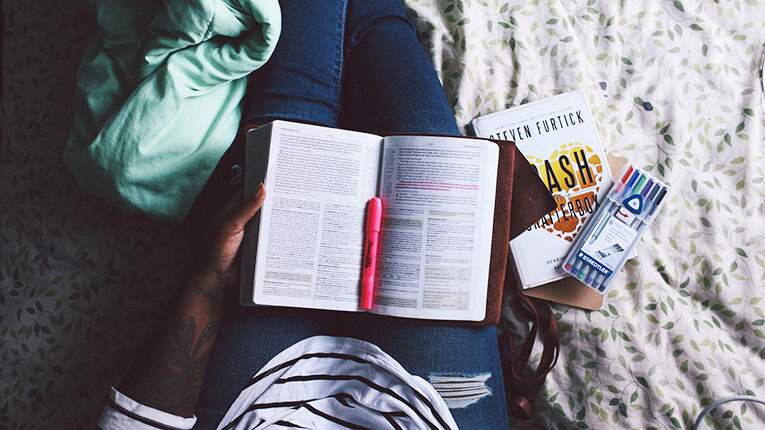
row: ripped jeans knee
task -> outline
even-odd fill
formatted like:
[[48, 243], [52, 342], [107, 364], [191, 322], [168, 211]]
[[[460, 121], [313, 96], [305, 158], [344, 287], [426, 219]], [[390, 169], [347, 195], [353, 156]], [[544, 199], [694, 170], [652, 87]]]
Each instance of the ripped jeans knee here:
[[484, 398], [492, 395], [492, 391], [487, 382], [493, 376], [489, 371], [484, 373], [465, 374], [457, 373], [434, 373], [429, 375], [428, 379], [430, 383], [441, 396], [449, 409], [456, 409], [465, 408], [476, 403], [480, 400]]

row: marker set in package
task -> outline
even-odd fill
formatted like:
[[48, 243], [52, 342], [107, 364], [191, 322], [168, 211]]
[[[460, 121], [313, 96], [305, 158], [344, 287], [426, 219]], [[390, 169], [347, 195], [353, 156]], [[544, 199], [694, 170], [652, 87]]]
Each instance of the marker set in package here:
[[584, 283], [601, 293], [607, 290], [617, 272], [621, 269], [639, 240], [641, 235], [657, 214], [669, 189], [667, 185], [646, 174], [633, 165], [627, 165], [621, 176], [621, 180], [613, 186], [596, 212], [587, 223], [583, 232], [579, 234], [572, 248], [563, 263], [564, 270]]

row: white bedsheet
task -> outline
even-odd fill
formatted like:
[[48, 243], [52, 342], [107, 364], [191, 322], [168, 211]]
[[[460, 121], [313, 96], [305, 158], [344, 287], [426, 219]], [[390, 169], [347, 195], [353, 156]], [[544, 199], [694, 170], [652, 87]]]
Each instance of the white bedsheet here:
[[[585, 90], [606, 149], [644, 167], [673, 186], [672, 196], [638, 247], [639, 258], [621, 273], [600, 311], [591, 313], [555, 305], [561, 328], [561, 358], [537, 403], [536, 421], [546, 428], [687, 428], [703, 405], [723, 396], [747, 393], [765, 397], [765, 177], [765, 117], [763, 113], [762, 65], [765, 54], [765, 5], [762, 1], [528, 1], [480, 0], [444, 1], [406, 0], [441, 75], [461, 126], [479, 115], [575, 89]], [[712, 414], [722, 428], [765, 428], [765, 411], [753, 412], [751, 405], [731, 404]]]

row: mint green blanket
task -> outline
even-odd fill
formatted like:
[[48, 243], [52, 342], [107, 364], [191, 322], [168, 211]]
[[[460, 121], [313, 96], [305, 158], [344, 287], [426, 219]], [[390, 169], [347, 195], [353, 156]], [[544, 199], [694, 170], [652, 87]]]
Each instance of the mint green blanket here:
[[128, 212], [138, 212], [166, 221], [181, 222], [225, 151], [236, 135], [241, 115], [241, 101], [245, 93], [247, 75], [262, 66], [272, 54], [280, 33], [281, 18], [278, 0], [93, 0], [91, 5], [96, 15], [100, 32], [84, 54], [77, 79], [73, 129], [64, 153], [65, 164], [82, 188]]

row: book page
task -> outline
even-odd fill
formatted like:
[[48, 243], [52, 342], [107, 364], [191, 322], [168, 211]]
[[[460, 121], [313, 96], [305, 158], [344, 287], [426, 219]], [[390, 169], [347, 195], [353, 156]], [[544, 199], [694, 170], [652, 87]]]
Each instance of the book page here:
[[385, 206], [385, 213], [375, 313], [416, 318], [482, 321], [485, 314], [499, 151], [498, 145], [485, 140], [443, 137], [416, 137], [392, 136], [384, 139], [380, 192]]
[[274, 122], [265, 181], [267, 196], [261, 215], [259, 240], [257, 245], [254, 292], [254, 302], [258, 304], [339, 310], [358, 310], [365, 203], [376, 194], [382, 139], [373, 135], [288, 122]]

